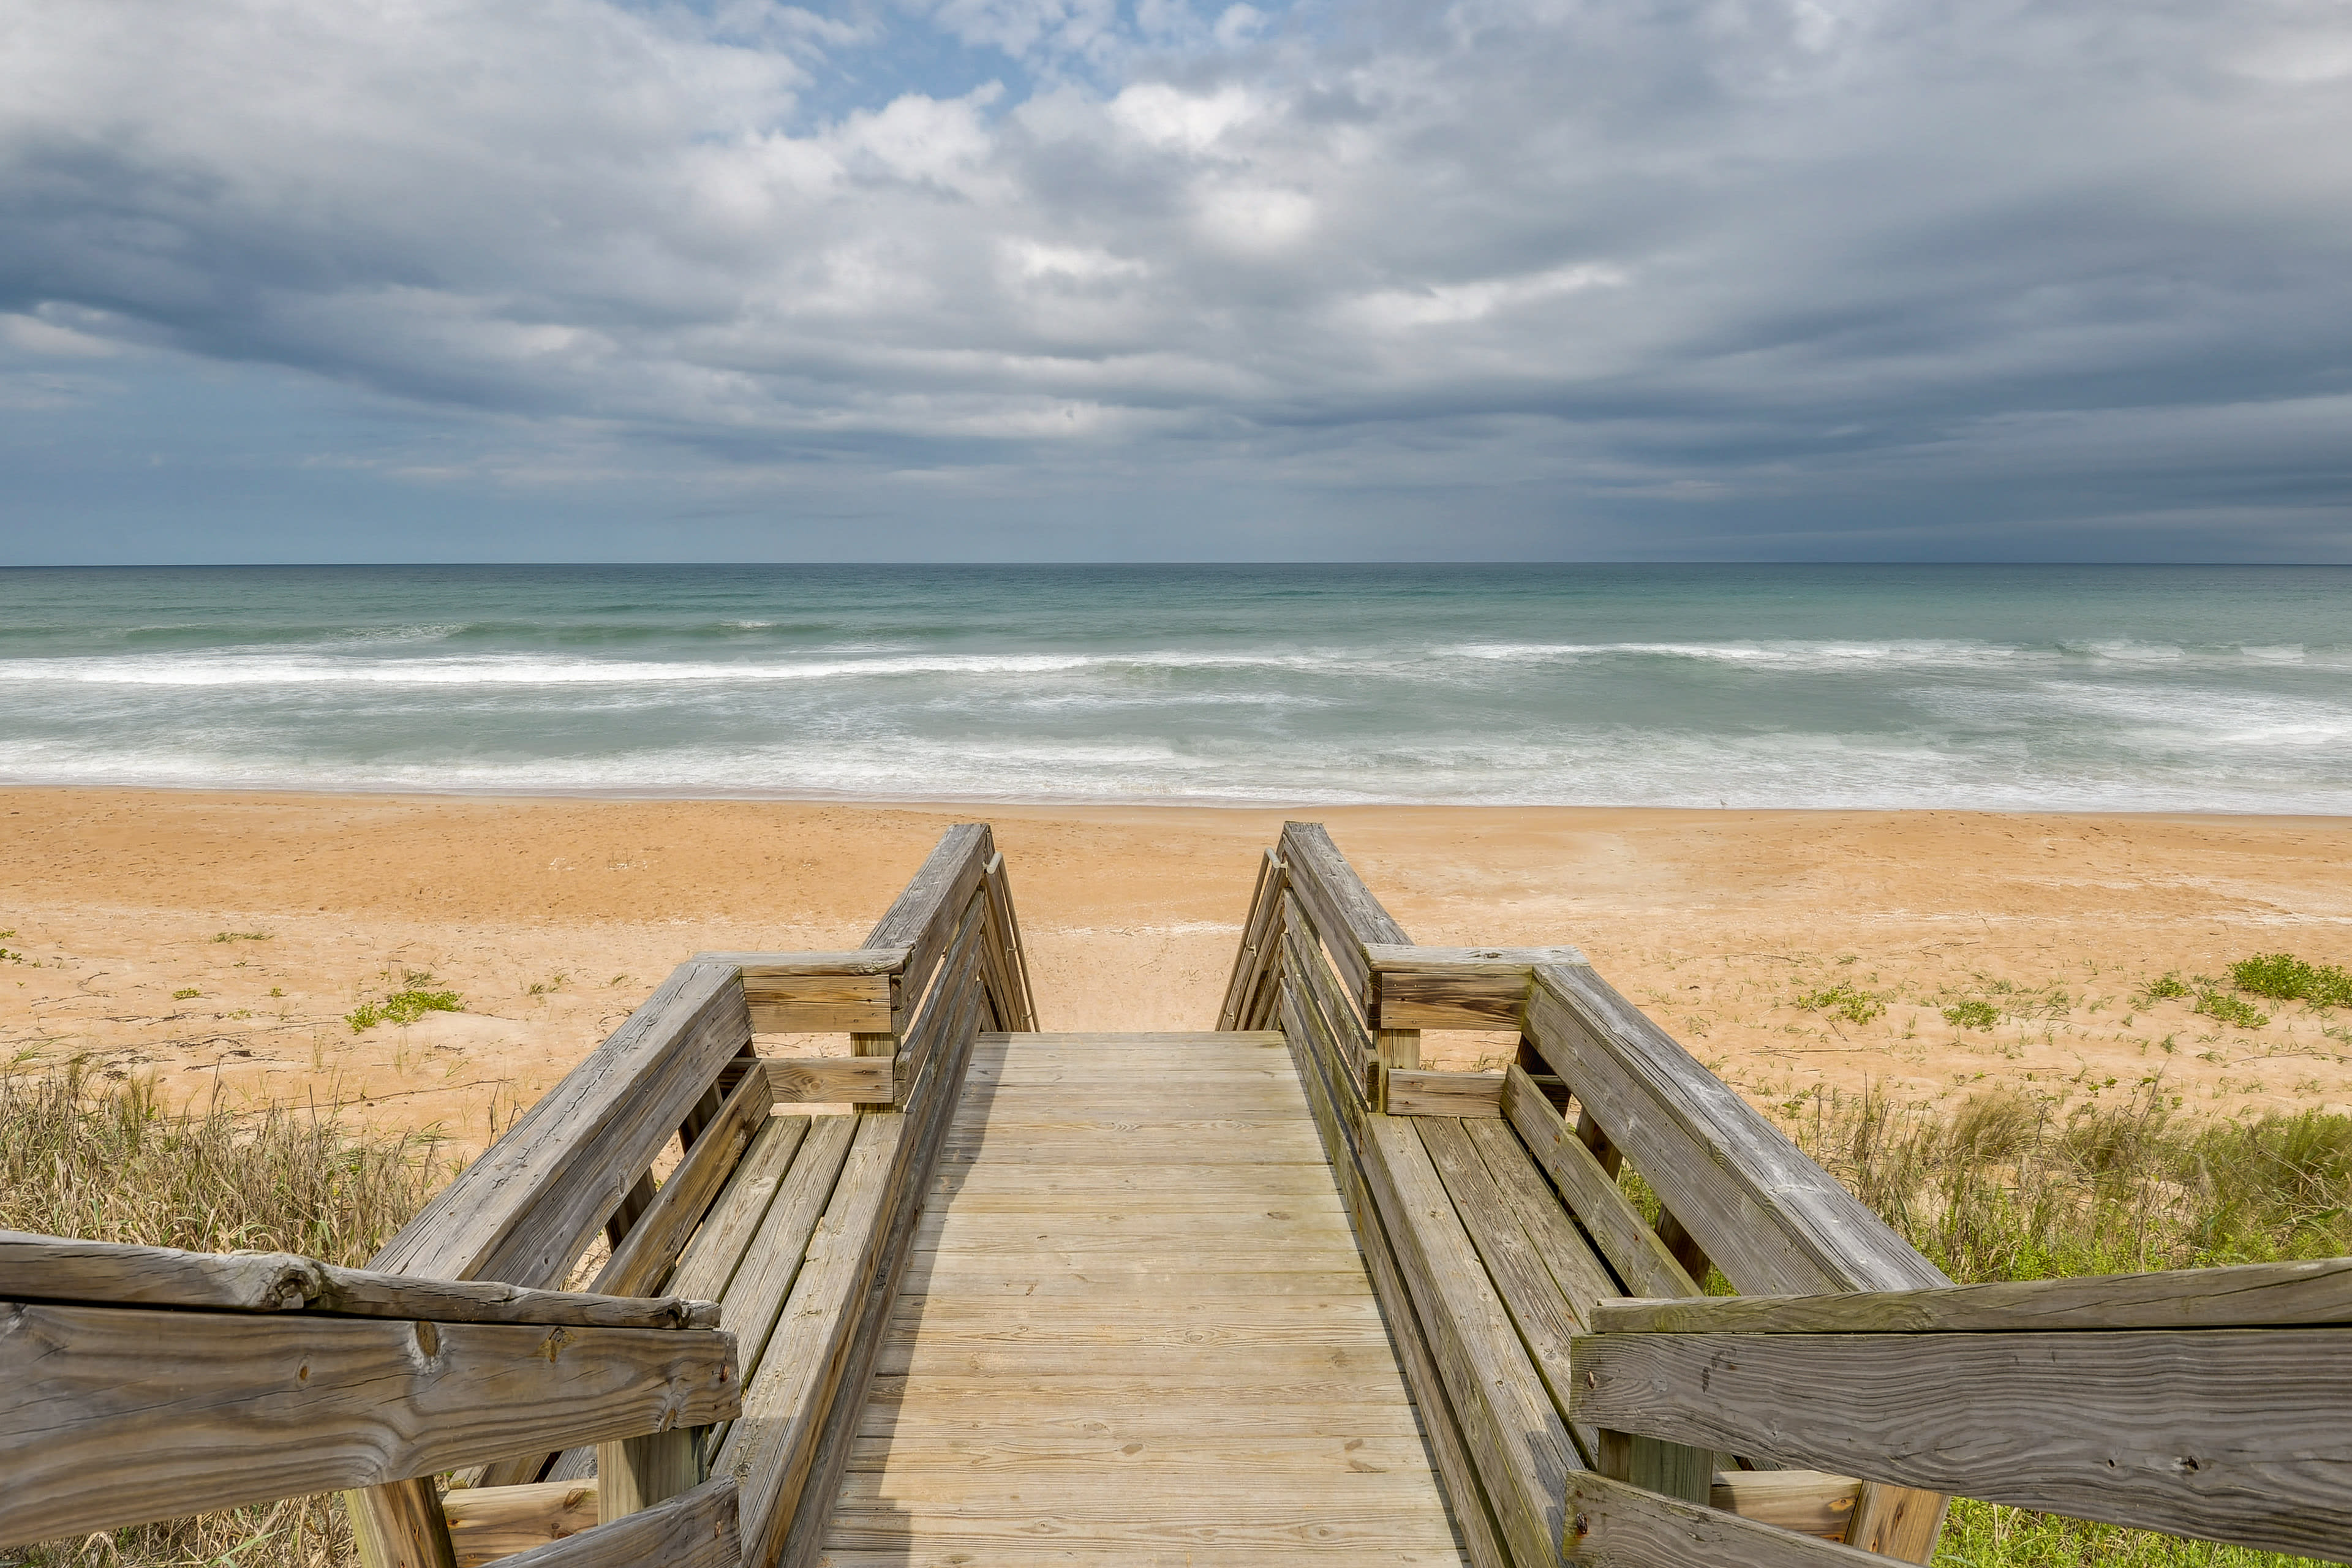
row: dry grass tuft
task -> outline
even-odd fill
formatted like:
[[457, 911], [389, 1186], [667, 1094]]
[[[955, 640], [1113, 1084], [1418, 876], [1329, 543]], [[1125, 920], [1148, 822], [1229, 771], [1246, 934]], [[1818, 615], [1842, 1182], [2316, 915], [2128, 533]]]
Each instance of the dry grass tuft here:
[[[282, 1249], [343, 1264], [362, 1264], [449, 1174], [431, 1139], [372, 1137], [352, 1132], [328, 1114], [278, 1105], [243, 1114], [215, 1103], [186, 1117], [163, 1112], [152, 1079], [110, 1080], [91, 1076], [78, 1063], [43, 1073], [0, 1069], [0, 1228], [212, 1251]], [[184, 1568], [228, 1563], [247, 1568], [326, 1568], [356, 1561], [344, 1512], [332, 1498], [311, 1497], [0, 1552], [0, 1563], [36, 1568]]]

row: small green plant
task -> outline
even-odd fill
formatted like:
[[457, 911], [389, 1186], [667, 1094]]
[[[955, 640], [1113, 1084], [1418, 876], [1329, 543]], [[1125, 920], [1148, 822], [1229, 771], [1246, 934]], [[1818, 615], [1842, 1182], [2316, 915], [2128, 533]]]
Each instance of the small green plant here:
[[283, 988], [273, 986], [268, 994], [271, 998], [282, 998], [284, 994]]
[[1990, 1003], [1979, 1000], [1969, 1000], [1945, 1008], [1941, 1011], [1947, 1022], [1956, 1026], [1983, 1030], [1992, 1029], [1998, 1022], [1999, 1013]]
[[2270, 1021], [2269, 1016], [2261, 1012], [2242, 997], [2208, 988], [2199, 990], [2194, 1009], [2196, 1013], [2213, 1017], [2220, 1021], [2241, 1028], [2254, 1029], [2265, 1026]]
[[2230, 965], [2231, 981], [2238, 989], [2277, 1000], [2302, 1000], [2315, 1007], [2352, 1006], [2352, 973], [2336, 965], [2314, 964], [2286, 952], [2260, 953]]
[[[24, 954], [20, 952], [11, 951], [0, 946], [0, 961], [12, 962], [21, 963], [25, 962]], [[18, 934], [14, 928], [0, 931], [0, 941], [14, 938]]]
[[215, 934], [212, 941], [215, 943], [226, 943], [243, 941], [257, 942], [271, 940], [269, 933], [255, 931], [246, 932], [224, 931]]
[[1832, 1014], [1857, 1024], [1866, 1023], [1885, 1013], [1885, 1003], [1874, 994], [1843, 983], [1801, 995], [1795, 1005], [1803, 1009]]
[[344, 1016], [355, 1034], [387, 1021], [403, 1026], [412, 1024], [430, 1012], [464, 1012], [463, 999], [456, 991], [428, 991], [410, 989], [392, 994], [379, 1002], [365, 1002]]
[[2190, 995], [2189, 987], [2181, 979], [2177, 971], [2168, 971], [2163, 975], [2148, 984], [2145, 990], [2146, 996], [2154, 1000], [2180, 999]]
[[568, 977], [566, 972], [557, 971], [549, 982], [533, 982], [528, 988], [528, 994], [535, 997], [543, 996], [561, 990]]
[[171, 994], [173, 1001], [180, 1001], [200, 997], [201, 992], [196, 988], [189, 987], [176, 990]]

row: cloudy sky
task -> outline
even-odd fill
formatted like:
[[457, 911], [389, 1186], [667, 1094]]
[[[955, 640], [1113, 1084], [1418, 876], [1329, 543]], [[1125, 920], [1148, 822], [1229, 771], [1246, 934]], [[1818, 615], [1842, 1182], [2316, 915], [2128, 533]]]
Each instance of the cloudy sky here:
[[2352, 4], [2345, 0], [1459, 0], [1453, 4], [1094, 0], [0, 0], [0, 563], [427, 559], [2352, 559]]

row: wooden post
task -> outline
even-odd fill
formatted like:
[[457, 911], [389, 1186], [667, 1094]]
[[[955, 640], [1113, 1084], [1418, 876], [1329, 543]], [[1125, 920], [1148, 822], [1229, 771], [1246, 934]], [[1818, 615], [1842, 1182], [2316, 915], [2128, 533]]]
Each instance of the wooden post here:
[[605, 1523], [694, 1489], [704, 1480], [700, 1453], [702, 1428], [677, 1428], [667, 1431], [597, 1445], [598, 1518]]
[[1595, 1466], [1602, 1475], [1685, 1501], [1709, 1504], [1716, 1465], [1714, 1452], [1639, 1435], [1601, 1428]]
[[1376, 1032], [1375, 1047], [1378, 1068], [1377, 1105], [1385, 1112], [1387, 1106], [1387, 1075], [1391, 1069], [1417, 1069], [1420, 1065], [1421, 1031], [1417, 1030], [1383, 1030]]
[[457, 1568], [455, 1549], [433, 1479], [429, 1476], [343, 1493], [362, 1568]]

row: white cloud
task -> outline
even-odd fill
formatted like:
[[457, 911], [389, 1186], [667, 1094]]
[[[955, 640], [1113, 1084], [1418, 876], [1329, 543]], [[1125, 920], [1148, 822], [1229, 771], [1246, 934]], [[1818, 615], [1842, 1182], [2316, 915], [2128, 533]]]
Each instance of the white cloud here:
[[[1706, 6], [1503, 0], [1323, 14], [1150, 0], [1127, 19], [1107, 0], [959, 0], [821, 14], [770, 0], [727, 0], [707, 15], [584, 0], [81, 1], [18, 10], [0, 61], [0, 344], [17, 355], [89, 358], [127, 342], [226, 363], [286, 365], [410, 403], [705, 452], [714, 468], [803, 461], [836, 436], [834, 461], [884, 468], [1027, 461], [1032, 444], [1118, 455], [1097, 478], [1107, 494], [1158, 464], [1279, 487], [1389, 471], [1365, 455], [1409, 428], [1423, 479], [1517, 487], [1555, 510], [1600, 495], [1755, 493], [1761, 472], [1862, 472], [1959, 449], [1995, 463], [2030, 417], [2215, 413], [2216, 441], [2326, 480], [2312, 423], [2261, 411], [2340, 391], [2352, 341], [2352, 110], [2343, 8], [2279, 0], [2172, 8], [2006, 3], [1957, 10], [1916, 0], [1720, 0]], [[938, 80], [908, 81], [900, 66], [934, 54]]]

